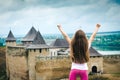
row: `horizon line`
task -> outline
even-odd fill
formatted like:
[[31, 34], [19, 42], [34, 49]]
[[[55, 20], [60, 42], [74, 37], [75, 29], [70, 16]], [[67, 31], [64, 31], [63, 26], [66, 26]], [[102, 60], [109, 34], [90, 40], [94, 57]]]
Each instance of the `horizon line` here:
[[[103, 32], [97, 32], [97, 34], [107, 33], [111, 33], [112, 32], [113, 33], [120, 32], [120, 31], [105, 31]], [[58, 35], [62, 33], [41, 33], [41, 35], [50, 35], [53, 34], [51, 35], [56, 34]], [[22, 36], [26, 34], [14, 34], [13, 32], [14, 36]], [[0, 34], [0, 37], [9, 35], [7, 34]], [[92, 32], [88, 32], [85, 34], [92, 34]], [[75, 34], [73, 33], [66, 33], [69, 34]]]

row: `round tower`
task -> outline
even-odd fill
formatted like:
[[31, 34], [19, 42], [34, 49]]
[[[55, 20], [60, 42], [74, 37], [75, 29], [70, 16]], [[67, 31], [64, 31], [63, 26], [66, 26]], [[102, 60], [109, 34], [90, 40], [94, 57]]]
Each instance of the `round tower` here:
[[10, 30], [8, 35], [6, 39], [6, 71], [7, 75], [6, 73], [8, 80], [9, 80], [10, 76], [10, 74], [8, 62], [8, 59], [9, 55], [8, 57], [7, 47], [10, 46], [16, 46], [16, 40], [11, 30]]

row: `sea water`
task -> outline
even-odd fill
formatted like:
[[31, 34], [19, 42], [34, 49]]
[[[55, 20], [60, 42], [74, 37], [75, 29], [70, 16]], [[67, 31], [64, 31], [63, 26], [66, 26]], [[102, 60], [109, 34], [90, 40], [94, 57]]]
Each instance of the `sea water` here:
[[[97, 33], [97, 34], [92, 44], [93, 49], [94, 48], [100, 53], [104, 55], [113, 54], [120, 54], [120, 31], [117, 31], [113, 32], [103, 32]], [[43, 37], [47, 45], [53, 44], [51, 43], [53, 42], [57, 39], [60, 38], [58, 39], [63, 39], [63, 36], [60, 34], [42, 34]], [[5, 41], [6, 37], [1, 37], [0, 35], [0, 46], [4, 46], [5, 45]], [[26, 35], [22, 36], [15, 36], [17, 40], [16, 39], [17, 44], [21, 44], [21, 42], [22, 38]], [[91, 35], [91, 33], [85, 33], [87, 34], [87, 38], [89, 39]], [[72, 33], [71, 33], [72, 34], [68, 34], [71, 39], [73, 35]]]

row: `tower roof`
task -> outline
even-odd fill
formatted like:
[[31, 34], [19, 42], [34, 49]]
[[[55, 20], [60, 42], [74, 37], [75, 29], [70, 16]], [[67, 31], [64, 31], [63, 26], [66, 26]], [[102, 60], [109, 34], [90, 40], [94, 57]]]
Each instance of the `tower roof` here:
[[57, 39], [49, 46], [56, 47], [69, 47], [69, 46], [68, 42], [64, 39]]
[[6, 41], [16, 41], [16, 40], [11, 30], [10, 30], [8, 35], [6, 39]]
[[90, 56], [103, 56], [98, 52], [96, 51], [98, 50], [96, 50], [92, 47], [91, 46], [89, 50], [90, 52]]
[[[68, 48], [69, 46], [69, 45], [65, 39], [56, 39], [50, 46], [58, 48], [56, 47], [64, 47]], [[97, 53], [97, 49], [96, 51], [93, 47], [90, 47], [89, 52], [90, 52], [90, 56], [102, 56], [98, 51]]]
[[35, 28], [33, 27], [32, 27], [25, 37], [21, 40], [24, 41], [33, 41], [36, 36], [37, 32]]
[[42, 36], [39, 31], [38, 31], [33, 41], [33, 44], [46, 44]]

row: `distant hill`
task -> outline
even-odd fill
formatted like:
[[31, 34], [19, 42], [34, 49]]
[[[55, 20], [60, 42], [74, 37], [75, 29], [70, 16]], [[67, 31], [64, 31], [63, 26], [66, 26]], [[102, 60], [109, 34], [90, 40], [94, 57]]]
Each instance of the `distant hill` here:
[[108, 32], [97, 32], [100, 33], [120, 33], [120, 31], [110, 31]]

